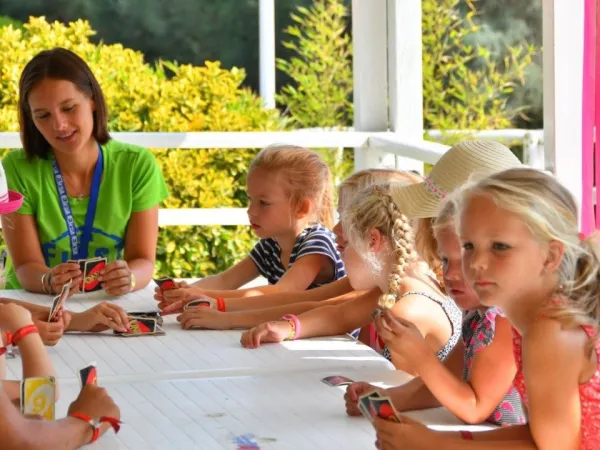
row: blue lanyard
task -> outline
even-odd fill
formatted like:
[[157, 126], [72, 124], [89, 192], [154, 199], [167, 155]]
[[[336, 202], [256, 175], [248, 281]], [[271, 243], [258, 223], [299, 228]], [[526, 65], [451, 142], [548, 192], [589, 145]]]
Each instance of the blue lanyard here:
[[88, 249], [91, 238], [93, 224], [97, 207], [98, 197], [103, 168], [103, 155], [102, 148], [98, 145], [99, 153], [93, 176], [88, 207], [85, 218], [85, 222], [80, 241], [78, 240], [77, 231], [74, 220], [62, 174], [55, 158], [53, 161], [53, 173], [63, 215], [66, 223], [70, 241], [72, 256], [73, 260], [88, 258]]

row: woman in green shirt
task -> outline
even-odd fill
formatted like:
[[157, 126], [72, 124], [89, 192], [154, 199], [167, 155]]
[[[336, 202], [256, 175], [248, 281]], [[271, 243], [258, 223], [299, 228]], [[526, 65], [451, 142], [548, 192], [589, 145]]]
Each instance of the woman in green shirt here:
[[14, 270], [9, 272], [7, 286], [42, 293], [58, 294], [64, 284], [72, 280], [72, 289], [77, 290], [83, 276], [79, 264], [68, 261], [103, 257], [107, 258], [107, 265], [99, 274], [100, 285], [110, 295], [121, 295], [146, 286], [152, 278], [158, 233], [158, 204], [169, 195], [156, 160], [147, 149], [113, 140], [108, 133], [106, 104], [101, 88], [89, 67], [79, 56], [62, 47], [38, 53], [26, 66], [20, 78], [19, 120], [23, 149], [9, 152], [2, 161], [10, 188], [24, 194], [24, 203], [17, 212], [2, 218], [3, 229]]

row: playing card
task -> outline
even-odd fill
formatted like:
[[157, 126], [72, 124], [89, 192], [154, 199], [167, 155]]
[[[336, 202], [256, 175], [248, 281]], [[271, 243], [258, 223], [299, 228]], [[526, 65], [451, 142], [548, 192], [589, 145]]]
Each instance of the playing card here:
[[91, 292], [103, 289], [98, 279], [101, 271], [106, 267], [107, 262], [107, 258], [94, 258], [96, 259], [85, 260], [84, 263], [83, 273], [84, 275], [83, 281], [82, 292]]
[[368, 399], [370, 403], [370, 407], [369, 409], [372, 417], [378, 417], [390, 421], [398, 423], [400, 422], [400, 418], [398, 413], [395, 409], [390, 398], [386, 396], [382, 396], [374, 397], [370, 396]]
[[24, 379], [21, 383], [21, 400], [20, 398], [21, 411], [23, 414], [40, 416], [47, 420], [51, 421], [55, 420], [55, 391], [56, 389], [54, 377], [32, 377]]
[[71, 284], [71, 282], [64, 284], [60, 294], [58, 296], [54, 297], [52, 305], [49, 314], [48, 318], [48, 322], [51, 322], [55, 320], [59, 310], [63, 307], [69, 295]]
[[214, 306], [213, 302], [207, 299], [196, 299], [198, 300], [193, 300], [186, 304], [183, 309], [186, 310], [191, 307], [202, 307], [213, 308]]
[[373, 421], [375, 417], [371, 406], [371, 399], [378, 399], [382, 396], [376, 391], [371, 392], [367, 393], [360, 396], [357, 403], [359, 409], [364, 416], [371, 421]]
[[159, 327], [157, 323], [157, 319], [153, 318], [145, 317], [131, 317], [130, 315], [129, 320], [130, 330], [126, 332], [119, 332], [115, 331], [114, 333], [120, 336], [124, 337], [128, 337], [150, 335], [164, 335], [165, 333], [163, 329]]
[[355, 382], [354, 381], [344, 376], [335, 375], [331, 376], [328, 376], [324, 378], [321, 379], [322, 382], [330, 386], [334, 387], [348, 385], [349, 385]]
[[165, 290], [174, 289], [176, 286], [175, 282], [172, 278], [168, 277], [162, 277], [164, 278], [154, 279], [155, 282], [161, 290]]
[[97, 384], [97, 366], [96, 362], [91, 362], [86, 366], [80, 369], [79, 373], [81, 388], [88, 384]]
[[160, 310], [147, 310], [145, 311], [128, 311], [127, 313], [129, 317], [136, 317], [149, 318], [156, 319], [157, 323], [157, 325], [162, 326], [163, 322], [164, 322], [163, 318], [160, 314]]

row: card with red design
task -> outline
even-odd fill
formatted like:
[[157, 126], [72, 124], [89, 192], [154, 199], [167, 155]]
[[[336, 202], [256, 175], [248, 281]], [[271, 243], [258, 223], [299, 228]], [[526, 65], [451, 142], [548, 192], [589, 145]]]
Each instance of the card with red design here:
[[97, 369], [96, 362], [91, 362], [86, 366], [79, 370], [79, 373], [81, 388], [88, 384], [97, 384]]
[[136, 316], [129, 316], [129, 323], [130, 329], [125, 332], [120, 332], [114, 331], [114, 334], [124, 337], [144, 336], [153, 335], [164, 335], [165, 333], [163, 329], [157, 324], [157, 319], [148, 317]]
[[186, 310], [191, 307], [199, 307], [214, 308], [214, 304], [211, 300], [205, 299], [197, 299], [191, 301], [185, 305], [183, 309]]
[[176, 288], [175, 280], [169, 277], [162, 277], [164, 278], [154, 279], [155, 282], [162, 291], [163, 291]]
[[321, 379], [322, 382], [330, 386], [335, 387], [347, 385], [354, 383], [354, 381], [344, 376], [336, 375], [331, 375], [333, 376], [328, 376]]
[[63, 307], [70, 293], [71, 282], [64, 284], [60, 294], [54, 298], [50, 310], [48, 317], [48, 322], [53, 322], [58, 314], [59, 310]]
[[92, 292], [97, 291], [102, 289], [101, 284], [99, 280], [100, 272], [106, 267], [107, 263], [107, 258], [94, 258], [96, 259], [84, 260], [84, 267], [83, 271], [84, 277], [83, 281], [82, 292]]

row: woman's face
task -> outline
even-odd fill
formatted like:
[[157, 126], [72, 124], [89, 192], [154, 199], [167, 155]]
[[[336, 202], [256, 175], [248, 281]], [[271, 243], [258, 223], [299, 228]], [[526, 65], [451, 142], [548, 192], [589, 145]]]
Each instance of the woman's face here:
[[28, 101], [33, 121], [36, 127], [54, 150], [60, 153], [72, 154], [88, 144], [92, 136], [94, 124], [94, 115], [95, 105], [92, 99], [82, 92], [70, 81], [47, 78], [35, 84], [29, 93]]

